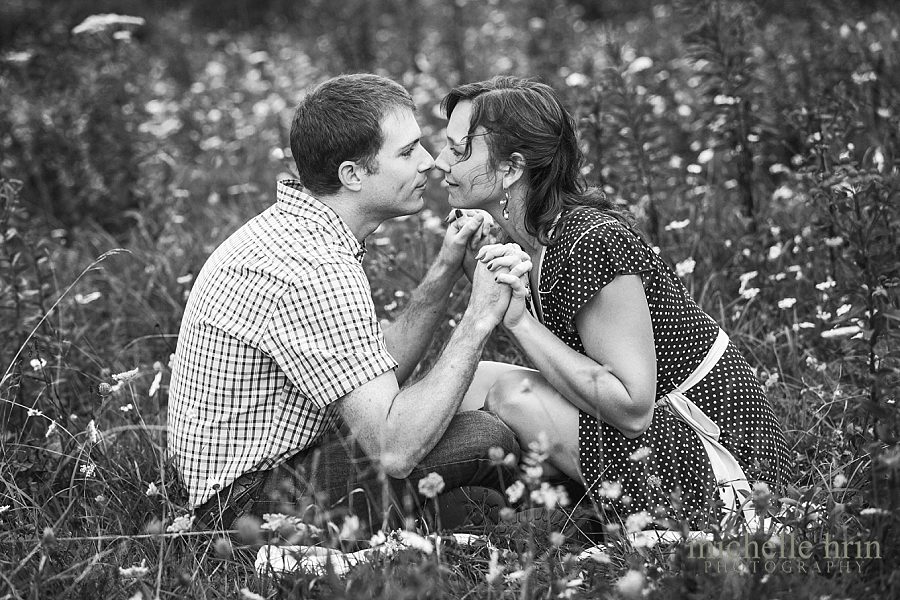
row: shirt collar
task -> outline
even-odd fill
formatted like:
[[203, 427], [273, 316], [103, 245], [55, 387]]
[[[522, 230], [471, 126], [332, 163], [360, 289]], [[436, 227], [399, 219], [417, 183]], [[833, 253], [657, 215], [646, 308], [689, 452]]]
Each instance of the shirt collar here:
[[302, 183], [297, 180], [289, 179], [284, 179], [277, 182], [276, 206], [283, 212], [317, 224], [335, 235], [340, 242], [348, 247], [360, 263], [366, 252], [365, 242], [359, 242], [344, 221], [329, 207], [311, 195], [303, 191]]

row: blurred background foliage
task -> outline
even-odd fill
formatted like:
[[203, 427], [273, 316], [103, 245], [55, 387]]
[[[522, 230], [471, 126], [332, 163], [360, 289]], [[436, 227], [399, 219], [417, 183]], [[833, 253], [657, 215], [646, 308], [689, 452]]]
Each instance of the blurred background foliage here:
[[[445, 123], [437, 105], [453, 85], [504, 73], [535, 77], [556, 88], [579, 122], [587, 179], [634, 212], [646, 234], [678, 269], [694, 297], [726, 329], [754, 365], [786, 427], [797, 470], [793, 498], [823, 506], [824, 520], [806, 523], [811, 535], [837, 531], [885, 541], [891, 558], [873, 565], [887, 579], [899, 560], [895, 518], [866, 522], [861, 512], [874, 507], [895, 515], [900, 507], [900, 421], [895, 401], [900, 382], [900, 172], [900, 12], [894, 0], [671, 0], [110, 0], [3, 0], [0, 7], [0, 333], [2, 448], [13, 482], [28, 492], [32, 509], [19, 525], [41, 531], [41, 507], [77, 463], [51, 463], [42, 450], [50, 419], [70, 432], [82, 432], [88, 418], [107, 426], [164, 426], [166, 377], [154, 394], [144, 390], [167, 365], [193, 278], [217, 243], [274, 200], [274, 181], [294, 171], [287, 145], [292, 108], [308, 88], [336, 73], [376, 70], [406, 85], [417, 103], [427, 148], [439, 152]], [[436, 251], [447, 203], [435, 175], [421, 215], [387, 223], [371, 237], [367, 262], [377, 309], [385, 319], [397, 314]], [[126, 411], [121, 397], [96, 392], [112, 372], [141, 369]], [[94, 506], [94, 482], [85, 480], [71, 528], [99, 511], [127, 530], [112, 506]], [[85, 18], [105, 12], [141, 17], [144, 24], [112, 24], [80, 32]], [[137, 440], [133, 460], [149, 461], [136, 491], [153, 481], [162, 455], [144, 452]], [[487, 349], [486, 358], [523, 359], [500, 331]], [[434, 353], [464, 309], [467, 292], [462, 281]], [[122, 512], [150, 500], [121, 496]], [[96, 259], [113, 248], [125, 249], [90, 268]]]

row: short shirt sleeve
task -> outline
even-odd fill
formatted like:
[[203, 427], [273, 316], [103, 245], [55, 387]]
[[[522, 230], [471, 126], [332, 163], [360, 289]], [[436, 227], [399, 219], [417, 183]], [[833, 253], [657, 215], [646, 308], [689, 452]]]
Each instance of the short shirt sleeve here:
[[357, 265], [326, 263], [309, 272], [302, 283], [293, 284], [279, 303], [267, 332], [266, 350], [298, 390], [321, 409], [363, 384], [396, 367], [397, 363], [387, 351], [383, 333], [375, 312], [368, 282], [362, 269]]
[[600, 220], [576, 221], [572, 230], [563, 234], [561, 251], [567, 253], [562, 258], [559, 279], [556, 283], [555, 296], [565, 300], [558, 304], [562, 321], [568, 329], [573, 330], [575, 314], [603, 288], [619, 275], [628, 274], [639, 274], [653, 271], [653, 265], [649, 254], [651, 250], [633, 233], [616, 220], [607, 218]]

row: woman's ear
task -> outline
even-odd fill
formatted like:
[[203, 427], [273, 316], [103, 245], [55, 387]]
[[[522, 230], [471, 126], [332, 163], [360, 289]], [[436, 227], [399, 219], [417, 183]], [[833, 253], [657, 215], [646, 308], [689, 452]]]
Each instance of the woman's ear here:
[[503, 184], [504, 188], [508, 188], [521, 179], [524, 174], [525, 166], [525, 159], [519, 152], [513, 152], [507, 161], [504, 161], [504, 166], [505, 170], [503, 176]]
[[360, 175], [361, 166], [352, 161], [343, 161], [338, 168], [338, 177], [343, 186], [349, 190], [357, 192], [361, 190], [362, 182]]

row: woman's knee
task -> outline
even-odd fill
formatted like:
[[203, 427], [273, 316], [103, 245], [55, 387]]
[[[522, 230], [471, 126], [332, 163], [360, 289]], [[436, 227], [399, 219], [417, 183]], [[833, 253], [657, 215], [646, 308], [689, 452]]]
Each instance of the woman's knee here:
[[533, 394], [536, 383], [535, 379], [538, 375], [534, 372], [525, 370], [507, 372], [500, 376], [488, 391], [485, 400], [485, 409], [497, 413], [503, 421], [508, 421], [508, 417], [518, 413], [523, 406], [529, 404], [528, 400]]

